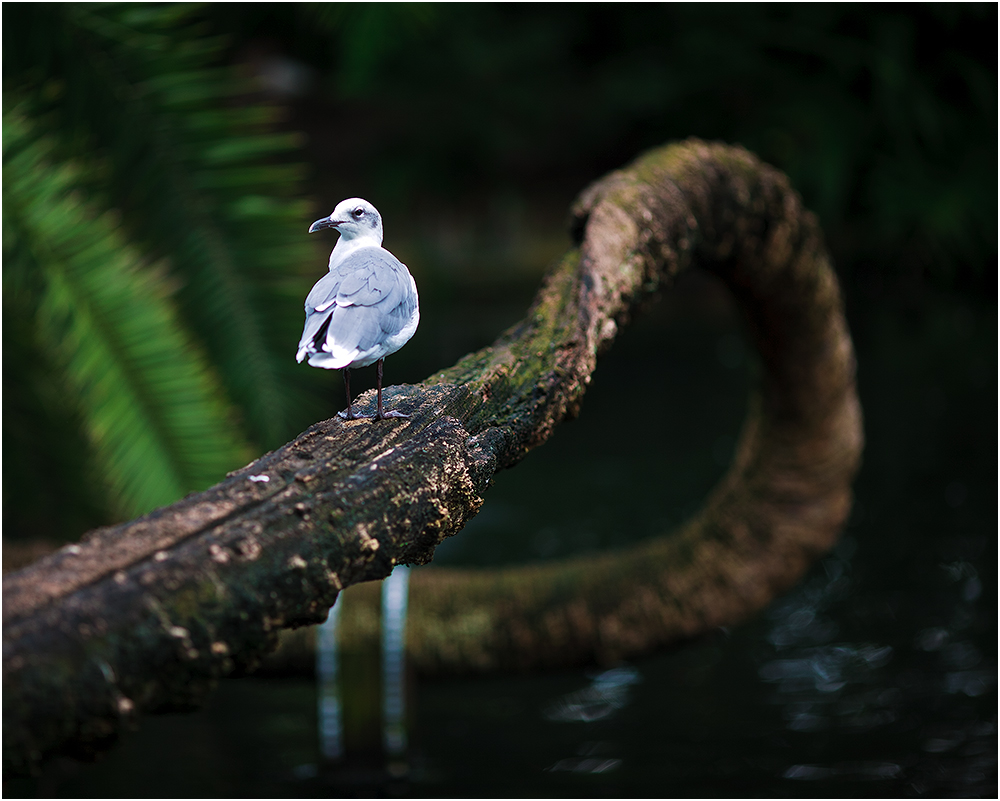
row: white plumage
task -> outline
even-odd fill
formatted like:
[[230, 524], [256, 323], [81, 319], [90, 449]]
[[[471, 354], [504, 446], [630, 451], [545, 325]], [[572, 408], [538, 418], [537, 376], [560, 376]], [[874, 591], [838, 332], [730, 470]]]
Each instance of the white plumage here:
[[399, 350], [413, 335], [419, 322], [418, 296], [415, 283], [404, 264], [382, 247], [383, 229], [381, 217], [373, 205], [359, 197], [341, 201], [330, 216], [316, 221], [309, 228], [309, 233], [326, 228], [335, 228], [341, 235], [330, 256], [328, 273], [315, 284], [305, 300], [306, 319], [296, 358], [300, 362], [307, 358], [310, 365], [326, 369], [343, 369], [349, 409], [342, 416], [353, 420], [349, 383], [349, 369], [377, 364], [377, 419], [406, 416], [398, 412], [383, 412], [381, 394], [383, 358]]

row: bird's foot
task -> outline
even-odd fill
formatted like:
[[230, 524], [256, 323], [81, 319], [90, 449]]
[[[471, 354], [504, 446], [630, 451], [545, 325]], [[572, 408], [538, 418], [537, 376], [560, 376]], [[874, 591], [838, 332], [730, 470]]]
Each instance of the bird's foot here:
[[370, 419], [374, 421], [393, 418], [409, 419], [410, 415], [393, 410], [377, 412], [373, 415], [360, 414], [352, 411], [342, 410], [336, 414], [340, 419], [350, 421], [357, 420]]
[[380, 415], [376, 414], [372, 419], [377, 420], [392, 418], [396, 418], [409, 419], [410, 415], [395, 411], [383, 411]]

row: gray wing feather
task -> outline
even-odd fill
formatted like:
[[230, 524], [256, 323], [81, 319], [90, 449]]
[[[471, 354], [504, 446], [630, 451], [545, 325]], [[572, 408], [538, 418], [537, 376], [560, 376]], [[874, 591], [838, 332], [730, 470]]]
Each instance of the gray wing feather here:
[[[367, 247], [350, 254], [315, 284], [305, 301], [306, 321], [299, 345], [300, 353], [304, 347], [309, 353], [321, 350], [329, 351], [332, 343], [342, 350], [363, 352], [374, 346], [382, 338], [398, 334], [411, 318], [417, 303], [410, 276], [404, 265], [389, 252], [379, 247]], [[329, 319], [329, 324], [319, 343], [314, 341]]]
[[392, 336], [400, 332], [410, 320], [416, 306], [416, 296], [411, 292], [404, 294], [400, 291], [401, 299], [388, 312], [382, 315], [380, 322], [381, 328], [386, 336]]
[[298, 345], [298, 358], [300, 362], [306, 353], [302, 352], [305, 347], [307, 353], [316, 349], [308, 346], [313, 341], [326, 321], [330, 313], [307, 313], [304, 329]]
[[355, 350], [363, 352], [374, 346], [382, 338], [382, 330], [380, 324], [380, 311], [374, 306], [349, 306], [347, 307], [337, 307], [332, 316], [326, 339], [344, 350]]
[[[372, 274], [368, 269], [360, 269], [345, 276], [338, 289], [338, 301], [348, 301], [358, 303], [362, 305], [372, 305], [360, 303], [362, 298], [369, 299], [372, 291], [369, 285]], [[341, 302], [337, 305], [349, 305], [345, 302]], [[361, 290], [365, 290], [365, 294], [361, 296]]]
[[384, 302], [399, 280], [399, 275], [405, 273], [405, 268], [392, 254], [380, 247], [367, 247], [355, 251], [340, 262], [331, 272], [342, 277], [337, 289], [337, 304], [341, 306], [353, 305], [360, 306], [371, 306]]
[[309, 315], [318, 309], [323, 307], [338, 296], [340, 286], [343, 280], [343, 276], [335, 272], [328, 272], [312, 288], [305, 301], [306, 314]]

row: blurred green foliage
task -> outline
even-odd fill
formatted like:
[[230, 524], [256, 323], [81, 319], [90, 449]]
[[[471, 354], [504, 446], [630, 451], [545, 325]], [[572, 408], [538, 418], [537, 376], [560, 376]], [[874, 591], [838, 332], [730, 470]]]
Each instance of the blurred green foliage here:
[[17, 320], [34, 334], [36, 348], [43, 352], [78, 405], [85, 433], [118, 512], [123, 515], [173, 501], [191, 486], [207, 485], [251, 454], [198, 347], [191, 342], [172, 303], [167, 271], [144, 262], [124, 237], [114, 215], [86, 200], [80, 191], [80, 172], [71, 161], [53, 165], [49, 141], [36, 137], [17, 107], [4, 113], [4, 311], [16, 319], [30, 310], [32, 320]]
[[[309, 215], [301, 196], [301, 169], [280, 160], [296, 147], [295, 136], [274, 132], [275, 109], [246, 100], [247, 89], [222, 62], [223, 40], [208, 33], [195, 5], [25, 4], [4, 7], [4, 386], [5, 530], [8, 535], [76, 535], [67, 527], [132, 516], [215, 482], [263, 448], [279, 445], [304, 425], [302, 380], [289, 356], [298, 332], [303, 281], [296, 273], [319, 260], [302, 228]], [[75, 430], [69, 454], [54, 432]]]
[[[325, 411], [316, 392], [323, 375], [296, 367], [291, 357], [301, 321], [301, 300], [323, 260], [303, 231], [311, 216], [302, 198], [308, 190], [328, 205], [354, 193], [372, 197], [391, 220], [458, 219], [483, 196], [543, 199], [560, 214], [582, 185], [652, 146], [690, 135], [741, 143], [788, 173], [822, 223], [844, 279], [897, 290], [901, 281], [996, 296], [997, 112], [996, 5], [656, 4], [5, 4], [4, 5], [4, 482], [6, 535], [73, 536], [87, 525], [134, 514], [211, 482], [260, 449], [279, 445]], [[310, 174], [291, 162], [306, 156]]]

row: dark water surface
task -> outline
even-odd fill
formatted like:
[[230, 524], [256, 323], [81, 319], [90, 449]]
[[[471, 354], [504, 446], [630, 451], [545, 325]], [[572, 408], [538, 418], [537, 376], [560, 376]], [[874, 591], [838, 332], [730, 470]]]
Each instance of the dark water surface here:
[[[4, 794], [56, 796], [546, 796], [995, 797], [997, 793], [996, 304], [938, 296], [918, 306], [868, 303], [867, 313], [852, 315], [868, 441], [856, 487], [856, 506], [840, 544], [801, 583], [755, 619], [609, 671], [586, 669], [538, 675], [415, 682], [413, 686], [408, 770], [393, 779], [376, 763], [357, 758], [331, 771], [319, 765], [314, 682], [306, 679], [241, 679], [224, 682], [203, 710], [192, 714], [149, 717], [99, 764], [55, 761], [38, 780], [7, 782]], [[496, 565], [618, 546], [664, 531], [693, 511], [725, 467], [739, 431], [754, 366], [729, 305], [705, 281], [694, 280], [667, 304], [628, 330], [601, 363], [579, 420], [559, 428], [552, 441], [496, 480], [481, 513], [464, 532], [440, 548], [436, 563]]]

